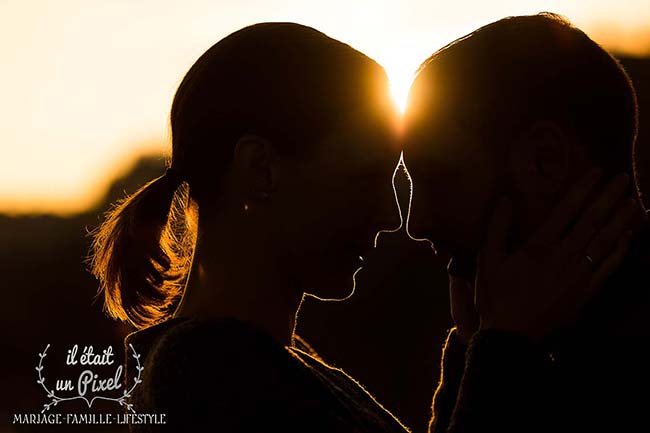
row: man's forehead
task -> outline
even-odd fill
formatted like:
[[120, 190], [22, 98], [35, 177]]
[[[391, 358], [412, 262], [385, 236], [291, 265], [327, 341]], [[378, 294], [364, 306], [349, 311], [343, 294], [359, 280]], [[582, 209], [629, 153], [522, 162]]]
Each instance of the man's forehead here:
[[434, 142], [451, 138], [453, 128], [451, 124], [443, 122], [440, 113], [438, 113], [433, 108], [430, 112], [414, 117], [407, 118], [404, 123], [404, 127], [402, 135], [405, 149], [412, 148], [417, 148], [429, 146]]

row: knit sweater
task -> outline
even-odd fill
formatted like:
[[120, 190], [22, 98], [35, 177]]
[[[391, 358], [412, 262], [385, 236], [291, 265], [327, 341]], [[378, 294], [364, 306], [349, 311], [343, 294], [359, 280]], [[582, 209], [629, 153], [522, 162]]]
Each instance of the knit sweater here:
[[[286, 347], [249, 323], [230, 318], [206, 320], [175, 318], [128, 335], [125, 341], [127, 353], [131, 353], [130, 344], [139, 355], [142, 369], [142, 383], [135, 387], [131, 400], [137, 413], [165, 414], [165, 424], [131, 424], [131, 432], [178, 432], [204, 430], [227, 433], [242, 432], [404, 432], [408, 431], [393, 415], [382, 407], [362, 386], [343, 371], [328, 365], [298, 336], [293, 347]], [[126, 370], [126, 381], [132, 383], [137, 374], [137, 360], [127, 355]]]

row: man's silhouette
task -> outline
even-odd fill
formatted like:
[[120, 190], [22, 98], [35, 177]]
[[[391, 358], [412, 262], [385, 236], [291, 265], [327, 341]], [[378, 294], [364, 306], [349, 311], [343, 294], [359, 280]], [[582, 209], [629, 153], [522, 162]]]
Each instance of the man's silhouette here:
[[[614, 225], [634, 224], [638, 229], [624, 235], [632, 239], [630, 250], [618, 271], [606, 281], [598, 295], [574, 318], [547, 329], [535, 339], [515, 333], [483, 332], [471, 301], [477, 254], [483, 245], [489, 218], [499, 197], [510, 197], [515, 222], [508, 242], [513, 250], [525, 243], [549, 214], [565, 191], [596, 166], [602, 170], [605, 180], [622, 171], [638, 179], [634, 166], [634, 146], [637, 129], [637, 107], [632, 83], [618, 62], [582, 32], [557, 15], [541, 14], [533, 16], [509, 17], [486, 26], [436, 52], [421, 67], [412, 88], [406, 116], [405, 160], [415, 183], [408, 229], [413, 236], [427, 238], [454, 257], [450, 264], [452, 312], [457, 326], [447, 338], [441, 383], [435, 395], [431, 431], [592, 431], [597, 430], [624, 431], [626, 426], [647, 426], [648, 357], [650, 302], [646, 273], [649, 265], [647, 220], [639, 211], [639, 192], [631, 182], [624, 194], [626, 210]], [[582, 258], [596, 270], [603, 260], [592, 251], [613, 247], [592, 242]], [[552, 323], [558, 312], [553, 310], [545, 320]], [[555, 248], [542, 242], [539, 249]]]

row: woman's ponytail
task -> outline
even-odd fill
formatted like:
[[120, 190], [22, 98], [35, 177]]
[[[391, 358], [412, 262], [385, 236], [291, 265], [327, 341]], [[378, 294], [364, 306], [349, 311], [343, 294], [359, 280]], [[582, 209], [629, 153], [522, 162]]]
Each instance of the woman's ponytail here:
[[188, 187], [174, 170], [169, 170], [166, 174], [150, 181], [133, 194], [115, 203], [107, 213], [104, 222], [90, 234], [93, 238], [89, 259], [91, 272], [100, 282], [98, 296], [103, 292], [105, 311], [113, 318], [128, 322], [139, 329], [144, 328], [168, 318], [174, 311], [183, 293], [184, 285], [191, 263], [191, 253], [195, 239], [194, 213], [190, 205]]
[[[377, 107], [394, 108], [385, 94], [388, 79], [383, 69], [370, 58], [312, 28], [292, 23], [260, 23], [235, 32], [215, 44], [200, 56], [185, 75], [174, 96], [170, 113], [172, 170], [149, 183], [111, 208], [101, 226], [95, 230], [90, 257], [90, 271], [99, 279], [105, 302], [105, 309], [110, 316], [143, 328], [169, 318], [179, 303], [190, 268], [198, 229], [199, 209], [203, 215], [202, 228], [208, 232], [223, 199], [222, 181], [230, 166], [236, 144], [243, 135], [258, 134], [273, 144], [274, 150], [288, 154], [307, 154], [337, 127], [356, 113], [376, 112]], [[176, 168], [182, 169], [182, 176], [174, 173]]]

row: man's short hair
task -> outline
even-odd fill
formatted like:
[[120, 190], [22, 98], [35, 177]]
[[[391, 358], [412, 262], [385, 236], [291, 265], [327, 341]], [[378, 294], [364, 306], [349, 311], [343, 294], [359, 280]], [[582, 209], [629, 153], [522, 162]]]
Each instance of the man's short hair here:
[[409, 109], [416, 117], [418, 111], [450, 116], [466, 127], [475, 129], [488, 140], [503, 139], [504, 135], [517, 133], [537, 120], [547, 120], [556, 122], [587, 147], [590, 157], [608, 173], [634, 172], [634, 149], [637, 132], [638, 112], [635, 92], [629, 77], [619, 62], [583, 32], [561, 16], [550, 13], [541, 13], [536, 15], [508, 17], [487, 25], [437, 51], [421, 65], [411, 91]]

